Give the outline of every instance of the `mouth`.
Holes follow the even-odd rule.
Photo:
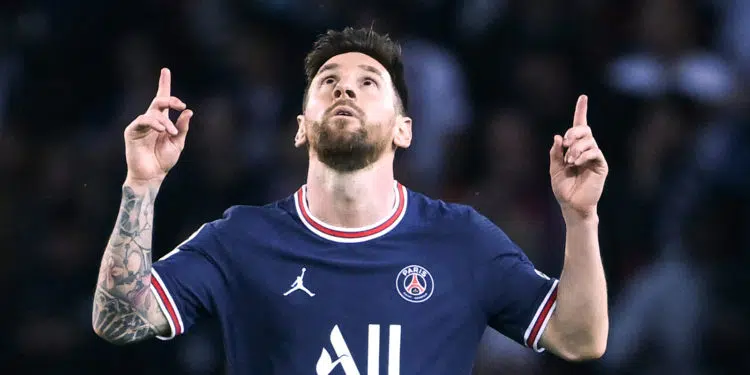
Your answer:
[[[340,108],[335,109],[332,114],[335,116],[354,117],[354,111],[348,108],[344,107],[340,107]]]

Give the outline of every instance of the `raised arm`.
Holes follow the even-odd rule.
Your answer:
[[[159,188],[167,173],[176,163],[183,148],[192,112],[178,98],[170,96],[171,74],[168,69],[162,69],[157,94],[147,111],[135,119],[124,131],[128,172],[122,188],[122,199],[116,224],[102,259],[94,299],[92,322],[94,330],[99,336],[112,343],[121,344],[137,342],[154,336],[167,334],[170,328],[156,298],[151,292],[152,243],[154,204]],[[182,112],[176,122],[172,123],[168,115],[171,108]]]
[[[151,280],[153,214],[158,187],[141,186],[127,182],[123,185],[121,205],[115,228],[110,238],[101,263],[94,299],[92,322],[96,334],[113,344],[125,344],[140,341],[158,335],[166,335],[170,328],[166,319],[160,308],[154,295],[150,292]]]
[[[587,122],[587,97],[581,96],[578,101],[574,116],[573,127],[567,131],[564,138],[556,135],[550,153],[550,172],[553,191],[560,204],[567,228],[564,264],[559,283],[555,309],[541,338],[541,345],[566,360],[587,360],[601,357],[605,351],[609,328],[606,280],[601,260],[598,233],[598,223],[597,205],[601,196],[608,171],[608,165],[592,134]]]

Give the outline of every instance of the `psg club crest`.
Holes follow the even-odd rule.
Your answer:
[[[426,301],[431,297],[434,289],[434,282],[432,276],[426,268],[418,265],[411,265],[402,269],[398,274],[396,281],[396,289],[399,295],[408,302],[419,303]]]

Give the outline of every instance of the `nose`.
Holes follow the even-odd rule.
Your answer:
[[[333,93],[335,99],[342,99],[342,95],[347,97],[343,99],[355,99],[356,97],[356,93],[348,85],[344,85],[342,84],[337,86]]]

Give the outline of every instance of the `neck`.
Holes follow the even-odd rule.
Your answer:
[[[396,199],[393,188],[394,180],[392,162],[392,157],[385,156],[373,164],[362,170],[348,173],[337,172],[322,163],[315,158],[311,157],[308,171],[307,186],[307,202],[312,215],[329,225],[347,228],[356,228],[371,225],[385,218],[391,210]]]

